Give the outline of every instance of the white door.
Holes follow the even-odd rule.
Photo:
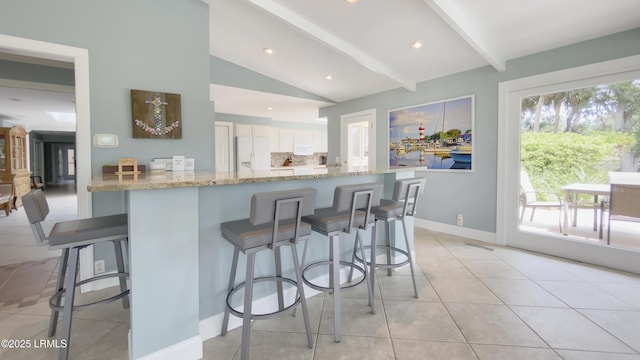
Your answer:
[[[348,124],[348,166],[351,167],[357,167],[368,166],[368,135],[369,121],[364,121],[362,122]]]
[[[233,161],[233,124],[229,122],[215,122],[215,140],[214,144],[215,154],[215,172],[234,172]]]
[[[340,132],[341,136],[340,151],[340,162],[343,166],[363,168],[364,167],[374,167],[376,163],[375,143],[376,131],[376,113],[375,109],[372,109],[341,116],[341,123]]]

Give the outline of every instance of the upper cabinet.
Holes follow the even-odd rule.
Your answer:
[[[236,124],[236,136],[259,136],[270,137],[270,127],[266,125],[260,125],[240,124]]]
[[[288,152],[290,153],[294,151],[294,144],[303,145],[312,145],[314,153],[323,152],[327,152],[328,148],[327,139],[327,132],[318,130],[309,130],[272,127],[263,125],[235,124],[236,136],[260,136],[269,137],[271,141],[270,148],[272,152]]]

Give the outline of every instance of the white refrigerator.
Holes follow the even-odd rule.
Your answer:
[[[255,171],[270,170],[271,166],[270,141],[269,137],[236,136],[236,165],[237,171]]]

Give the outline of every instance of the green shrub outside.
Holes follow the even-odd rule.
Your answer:
[[[622,157],[630,153],[636,142],[633,134],[608,131],[594,131],[587,134],[534,132],[521,132],[521,167],[528,172],[532,183],[536,190],[543,190],[556,192],[561,198],[563,195],[562,186],[573,183],[607,183],[608,172],[619,170]]]

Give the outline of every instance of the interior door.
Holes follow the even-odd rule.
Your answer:
[[[364,122],[353,123],[348,125],[348,167],[355,167],[368,166],[368,133],[369,121],[362,121]]]
[[[216,172],[233,172],[234,168],[233,163],[233,130],[232,123],[226,122],[215,122],[214,140],[215,139],[214,145],[215,153],[214,160],[215,158],[215,168]]]

